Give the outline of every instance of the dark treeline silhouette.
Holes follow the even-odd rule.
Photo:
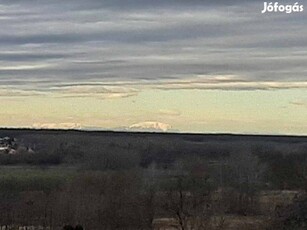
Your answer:
[[[65,225],[63,228],[63,230],[83,230],[83,227],[80,225],[76,225],[78,226],[74,227],[71,225]]]

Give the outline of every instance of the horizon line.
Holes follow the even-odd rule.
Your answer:
[[[192,132],[175,130],[169,131],[150,131],[142,130],[144,131],[138,130],[130,130],[102,129],[104,128],[98,129],[99,128],[95,129],[73,128],[45,128],[23,127],[0,127],[0,131],[3,130],[14,130],[19,131],[17,130],[23,131],[21,130],[36,131],[50,131],[73,132],[96,133],[116,133],[139,134],[152,134],[179,135],[200,135],[233,136],[256,136],[279,137],[292,137],[307,138],[307,134],[282,134],[278,133],[274,134],[266,133],[247,133],[225,132]]]

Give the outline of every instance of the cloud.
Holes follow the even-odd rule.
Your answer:
[[[130,97],[135,96],[138,94],[139,90],[138,90],[134,88],[130,88],[123,86],[110,86],[88,85],[74,85],[76,86],[71,86],[55,87],[50,90],[52,90],[60,97],[93,97],[99,99],[113,99]]]
[[[176,110],[164,109],[160,109],[158,113],[159,115],[166,116],[180,116],[181,114],[181,112]]]
[[[8,71],[13,70],[11,71],[18,70],[22,71],[26,70],[29,70],[42,69],[48,66],[49,65],[43,64],[41,65],[24,65],[8,66],[4,66],[0,67],[0,71],[6,70]]]
[[[150,89],[167,90],[191,90],[195,89],[200,90],[230,90],[234,91],[243,90],[274,90],[297,89],[307,89],[307,81],[283,81],[261,80],[255,81],[247,80],[243,77],[228,75],[197,75],[179,79],[155,80],[131,81],[94,82],[90,83],[76,83],[69,85],[58,86],[58,91],[64,95],[88,95],[111,94],[131,94],[134,96],[144,90]],[[161,110],[160,113],[163,114],[174,115],[178,113],[178,111],[173,111]]]
[[[260,14],[264,1],[222,0],[213,1],[205,0],[158,0],[154,1],[148,0],[91,0],[87,1],[75,0],[59,1],[9,0],[0,0],[1,25],[0,38],[0,82],[2,87],[51,93],[58,92],[53,88],[58,85],[87,85],[98,83],[106,83],[123,86],[120,82],[126,82],[138,91],[107,93],[98,92],[62,93],[62,96],[82,96],[106,98],[117,98],[133,96],[145,88],[171,89],[185,89],[250,90],[261,89],[265,90],[295,88],[305,89],[306,75],[305,63],[307,62],[306,44],[307,28],[305,24],[307,17],[305,13],[287,15],[283,14]],[[240,80],[231,79],[227,82],[220,79],[213,80],[210,76],[236,76]],[[200,74],[205,77],[200,80],[188,80]],[[209,76],[207,81],[205,76]]]
[[[211,82],[206,79],[200,80],[198,78],[194,79],[175,81],[169,81],[155,87],[158,89],[165,90],[176,90],[187,89],[210,90],[230,90],[234,91],[241,90],[273,90],[294,89],[307,89],[307,81],[293,82],[287,82],[265,81],[240,81],[242,82],[236,81],[232,81],[230,80],[226,82],[222,81]]]
[[[30,52],[8,52],[4,53],[1,53],[0,56],[0,60],[3,61],[17,62],[30,61],[38,61],[44,59],[42,60],[58,59],[62,59],[68,57],[68,55],[58,52],[60,53],[47,53],[49,52],[39,54],[39,53],[34,54]],[[40,67],[44,67],[46,66],[42,66]]]
[[[147,90],[210,90],[233,91],[276,90],[298,89],[305,90],[307,89],[307,81],[265,81],[261,80],[257,81],[253,81],[247,80],[243,77],[239,77],[230,75],[220,75],[216,76],[210,75],[198,75],[182,79],[155,80],[131,81],[88,82],[63,83],[55,84],[53,82],[45,81],[35,83],[39,87],[19,87],[20,82],[9,81],[10,87],[4,88],[0,88],[0,97],[49,96],[60,98],[83,98],[85,97],[106,100],[104,99],[117,99],[137,96],[140,93]],[[162,116],[181,116],[180,112],[176,110],[166,109],[160,109],[157,113]]]
[[[39,96],[43,96],[43,94],[39,92],[33,91],[20,90],[8,89],[1,89],[0,87],[0,97],[22,97]]]
[[[302,107],[306,107],[307,109],[307,100],[303,101],[304,100],[299,100],[295,101],[290,101],[289,104],[295,106]]]

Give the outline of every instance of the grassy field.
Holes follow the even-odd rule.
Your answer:
[[[13,193],[17,193],[23,191],[50,191],[62,185],[67,183],[73,179],[77,174],[76,168],[70,167],[59,166],[55,167],[51,167],[45,168],[29,166],[0,166],[0,192]]]

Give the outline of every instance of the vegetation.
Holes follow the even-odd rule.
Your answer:
[[[162,225],[172,226],[176,229],[256,229],[256,225],[261,229],[306,229],[307,149],[306,137],[209,135],[126,133],[31,130],[0,130],[0,136],[9,136],[35,147],[33,152],[25,152],[12,155],[0,154],[0,221],[2,226],[40,226],[53,229],[78,229],[100,230],[105,229],[155,229]],[[239,226],[234,227],[234,219],[240,219]]]

